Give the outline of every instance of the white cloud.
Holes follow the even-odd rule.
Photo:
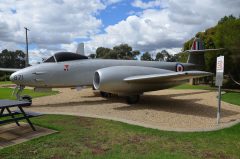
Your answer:
[[[70,51],[71,52],[76,52],[76,51],[78,44],[77,42],[73,42],[69,44],[63,44],[61,45],[61,49]]]
[[[114,25],[109,26],[105,29],[105,33],[97,35],[92,36],[92,39],[86,45],[94,51],[98,46],[111,47],[123,43],[127,43],[131,45],[135,49],[139,49],[142,51],[150,51],[165,48],[169,49],[174,48],[181,48],[184,41],[185,41],[194,36],[197,32],[202,31],[209,27],[216,25],[218,20],[224,16],[232,14],[239,17],[240,11],[240,0],[232,0],[231,2],[226,0],[204,0],[200,1],[194,0],[184,0],[180,1],[176,0],[172,0],[158,1],[160,0],[145,2],[137,0],[132,3],[133,7],[148,8],[153,8],[155,9],[148,9],[142,10],[141,15],[132,15]],[[153,6],[160,6],[160,8],[155,8]],[[165,6],[162,10],[162,6]]]
[[[124,0],[103,0],[103,3],[107,5],[110,5],[118,3]]]
[[[164,3],[168,1],[169,0],[154,0],[146,2],[144,2],[141,0],[134,0],[134,2],[132,2],[132,6],[143,9],[147,9],[152,8],[160,7],[162,8],[167,7],[167,3]]]
[[[96,15],[100,10],[105,9],[106,6],[99,0],[90,0],[86,1],[72,0],[49,0],[33,1],[29,2],[28,0],[1,0],[0,5],[0,42],[5,42],[9,41],[21,44],[25,44],[25,33],[23,28],[27,26],[30,30],[29,35],[29,42],[37,45],[39,49],[43,48],[44,49],[46,48],[51,50],[51,48],[55,49],[59,44],[66,44],[71,43],[74,39],[79,38],[85,38],[95,34],[99,32],[99,29],[102,24],[101,20],[96,18]],[[7,48],[3,45],[0,45],[0,49]]]
[[[101,46],[110,47],[123,43],[127,43],[137,49],[144,51],[150,51],[162,49],[176,50],[182,47],[183,42],[195,35],[198,31],[202,31],[209,27],[214,26],[221,17],[232,14],[236,16],[240,14],[240,0],[204,0],[200,1],[196,0],[152,0],[147,2],[142,0],[135,0],[132,2],[120,0],[90,0],[86,1],[80,0],[44,0],[38,1],[18,0],[1,0],[0,5],[0,49],[8,49],[12,50],[19,49],[19,45],[22,47],[25,43],[25,33],[23,28],[27,26],[30,30],[29,35],[29,40],[30,44],[34,43],[37,47],[29,51],[33,61],[56,51],[66,50],[75,52],[77,45],[76,39],[91,39],[85,43],[85,48],[87,53],[93,53],[97,47]],[[133,9],[129,16],[115,24],[109,26],[104,29],[104,34],[101,29],[104,25],[99,17],[99,13],[110,5],[113,7],[113,5],[121,2],[127,5],[132,5]]]

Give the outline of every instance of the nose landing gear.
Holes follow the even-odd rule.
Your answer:
[[[13,95],[15,95],[17,99],[17,100],[26,101],[30,103],[29,106],[32,104],[32,97],[28,95],[25,95],[21,96],[22,91],[24,90],[25,86],[21,85],[17,85],[14,90],[12,94]]]

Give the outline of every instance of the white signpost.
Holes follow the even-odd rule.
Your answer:
[[[221,87],[223,82],[224,68],[224,56],[219,56],[218,58],[217,56],[216,69],[216,86],[218,86],[218,104],[217,119],[217,124],[221,123],[220,122],[221,106]]]

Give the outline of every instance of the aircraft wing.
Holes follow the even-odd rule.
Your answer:
[[[7,72],[15,72],[19,70],[20,70],[22,69],[10,68],[0,68],[0,71]]]
[[[169,73],[157,74],[145,75],[133,76],[125,78],[124,81],[131,83],[155,83],[167,81],[176,81],[189,79],[194,78],[207,76],[212,75],[212,73],[201,71],[187,71],[183,72],[175,72]]]

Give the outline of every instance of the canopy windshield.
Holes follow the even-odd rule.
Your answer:
[[[60,52],[58,53],[57,53],[53,56],[52,56],[45,61],[43,62],[60,62],[69,61],[78,60],[87,59],[89,58],[83,55],[78,54],[70,52]]]
[[[46,61],[45,59],[44,63],[52,63],[56,62],[54,56],[49,57]]]

